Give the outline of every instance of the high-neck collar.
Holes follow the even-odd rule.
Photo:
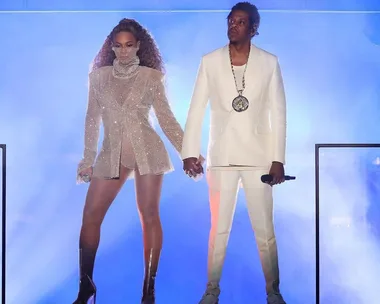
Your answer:
[[[121,78],[123,79],[132,77],[136,75],[140,62],[139,57],[135,55],[132,59],[127,62],[121,62],[116,58],[113,63],[113,76],[116,78]]]

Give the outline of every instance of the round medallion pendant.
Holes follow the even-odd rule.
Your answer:
[[[233,109],[237,112],[242,112],[247,110],[249,106],[249,102],[247,98],[241,95],[239,95],[232,101],[232,105]]]

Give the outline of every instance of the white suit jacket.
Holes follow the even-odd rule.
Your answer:
[[[182,151],[182,159],[200,156],[201,144],[202,123],[208,102],[210,102],[210,129],[207,160],[207,166],[212,167],[238,165],[243,166],[269,166],[274,160],[285,164],[286,128],[286,102],[282,77],[277,57],[253,45],[252,44],[245,77],[246,87],[243,94],[250,102],[249,108],[243,112],[235,112],[232,107],[232,100],[238,96],[233,75],[231,69],[228,45],[204,56],[201,61],[184,132]]]

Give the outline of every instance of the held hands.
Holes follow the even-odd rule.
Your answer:
[[[268,183],[271,186],[283,183],[285,180],[285,175],[284,166],[282,163],[278,162],[273,162],[271,167],[269,173],[273,178],[272,182]]]
[[[202,166],[205,160],[203,156],[200,155],[198,159],[196,157],[192,157],[184,159],[183,162],[183,169],[184,171],[188,176],[192,178],[196,178],[198,175],[202,175],[204,173],[203,166]]]

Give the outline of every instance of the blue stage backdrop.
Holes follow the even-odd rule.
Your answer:
[[[123,17],[134,18],[150,29],[158,43],[166,63],[168,94],[176,117],[184,126],[198,65],[202,55],[226,44],[226,13],[183,13],[80,13],[2,14],[0,21],[1,60],[0,87],[0,142],[8,145],[8,183],[7,304],[68,304],[75,298],[78,284],[77,249],[82,211],[87,185],[75,186],[76,167],[82,153],[84,118],[87,100],[87,79],[89,64],[114,25]],[[253,40],[258,46],[278,55],[282,67],[288,102],[288,132],[287,171],[298,179],[275,188],[275,217],[279,251],[283,294],[290,304],[315,304],[314,185],[314,143],[319,142],[375,142],[380,140],[379,126],[380,108],[380,59],[378,15],[359,14],[263,12],[259,38]],[[325,216],[322,238],[322,263],[321,282],[322,304],[360,304],[377,303],[380,266],[379,205],[379,151],[365,153],[341,151],[326,152],[321,190],[322,212]],[[206,281],[207,240],[210,221],[206,180],[195,183],[184,175],[179,157],[166,140],[176,171],[165,177],[161,206],[162,221],[165,234],[162,261],[157,279],[157,304],[173,303],[172,296],[181,304],[194,304],[201,298]],[[133,182],[128,182],[110,209],[102,228],[102,238],[95,272],[99,304],[139,303],[143,275],[142,236],[136,208]],[[236,214],[222,281],[221,304],[265,303],[264,284],[253,234],[241,194]],[[203,152],[206,152],[208,119],[206,116],[203,135]],[[335,155],[331,161],[327,153]]]

